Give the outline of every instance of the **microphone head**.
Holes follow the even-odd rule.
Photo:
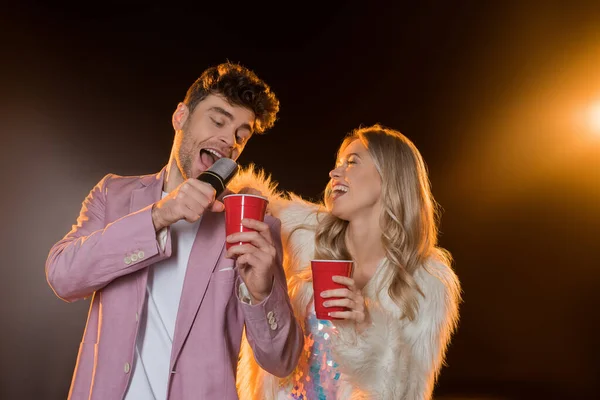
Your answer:
[[[235,176],[239,169],[238,164],[232,159],[223,157],[219,159],[208,169],[200,174],[198,179],[211,185],[216,191],[217,198],[224,190],[229,181]]]
[[[237,163],[233,160],[229,158],[223,157],[216,161],[208,170],[214,173],[222,178],[224,182],[225,186],[229,181],[238,171],[239,167]]]

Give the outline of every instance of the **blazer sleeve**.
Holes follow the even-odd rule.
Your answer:
[[[70,302],[90,296],[93,292],[102,288],[116,278],[131,273],[170,256],[171,251],[170,234],[168,234],[164,250],[159,246],[151,215],[151,205],[145,208],[125,216],[109,224],[105,224],[108,187],[113,176],[109,174],[104,177],[90,192],[84,201],[76,223],[68,234],[50,249],[45,266],[47,281],[57,296],[66,301]]]
[[[357,392],[370,398],[418,400],[431,400],[434,385],[442,364],[451,336],[457,325],[460,289],[458,280],[450,268],[444,266],[425,278],[426,296],[420,297],[418,314],[415,320],[409,321],[398,318],[398,309],[392,311],[387,303],[385,307],[380,303],[369,303],[368,307],[373,324],[361,334],[357,334],[352,323],[337,323],[333,336],[334,352],[341,371],[346,374]]]
[[[286,280],[282,264],[283,256],[281,237],[281,222],[277,219],[271,218],[270,228],[277,254],[277,264],[271,293],[260,303],[252,305],[241,302],[241,306],[245,316],[245,335],[254,355],[256,361],[262,369],[278,377],[284,377],[290,374],[296,366],[304,343],[304,338],[301,327],[294,315],[288,293]]]

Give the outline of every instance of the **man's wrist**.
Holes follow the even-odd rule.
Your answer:
[[[254,294],[250,291],[249,290],[250,298],[250,304],[256,304],[261,303],[267,296],[268,298],[269,293],[264,294]]]
[[[166,226],[162,221],[162,219],[160,216],[160,212],[158,208],[157,209],[156,204],[155,202],[152,206],[151,211],[152,221],[156,232],[160,231],[162,229]]]
[[[265,291],[256,291],[252,290],[251,286],[246,285],[253,304],[257,304],[261,302],[271,294],[273,288],[274,280],[274,274],[271,278],[271,284],[267,290]]]

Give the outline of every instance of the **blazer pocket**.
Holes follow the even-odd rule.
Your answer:
[[[221,269],[221,270],[218,269],[213,272],[211,276],[211,281],[215,282],[224,283],[229,283],[234,281],[236,277],[236,270],[225,267],[225,269]]]

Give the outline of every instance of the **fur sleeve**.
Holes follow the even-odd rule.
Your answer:
[[[229,190],[236,193],[245,193],[256,194],[267,197],[269,201],[269,209],[273,208],[278,209],[284,206],[284,202],[285,198],[284,193],[278,190],[276,181],[272,180],[271,176],[266,174],[264,170],[258,168],[253,164],[251,164],[246,167],[241,169],[227,185]]]
[[[431,398],[434,384],[442,364],[446,348],[457,323],[460,289],[458,281],[452,270],[443,264],[433,263],[417,274],[416,279],[425,294],[424,298],[420,296],[418,316],[413,322],[400,318],[400,310],[386,293],[380,293],[377,301],[371,301],[367,304],[373,325],[361,334],[357,334],[353,326],[347,323],[337,323],[333,337],[334,351],[339,363],[339,368],[353,387],[352,399],[380,399],[427,400]]]
[[[294,313],[298,321],[303,325],[306,306],[312,295],[312,286],[297,278],[302,271],[308,264],[314,253],[314,230],[317,220],[317,214],[320,206],[304,200],[298,196],[278,190],[275,182],[261,170],[257,169],[251,165],[238,173],[228,186],[229,190],[238,193],[248,193],[259,194],[268,198],[269,203],[267,212],[281,221],[281,233],[284,252],[283,262]],[[241,344],[240,355],[237,368],[237,378],[236,383],[240,400],[275,400],[281,381],[277,378],[263,370],[255,361],[252,350],[244,333]]]
[[[407,324],[405,331],[407,343],[410,347],[412,363],[410,370],[410,378],[406,393],[406,399],[431,399],[433,388],[443,363],[447,348],[452,335],[457,327],[459,315],[459,304],[461,300],[461,290],[459,281],[453,270],[448,266],[436,261],[432,261],[426,265],[417,278],[418,284],[427,289],[425,298],[421,297],[418,317],[413,323]]]
[[[266,197],[269,202],[267,212],[282,221],[282,235],[288,235],[293,228],[301,224],[309,224],[314,225],[316,222],[316,212],[322,209],[319,204],[312,203],[292,193],[282,191],[278,189],[278,183],[275,181],[261,169],[256,168],[254,164],[251,164],[244,168],[232,179],[228,185],[228,189],[236,193],[248,193],[260,195]]]

